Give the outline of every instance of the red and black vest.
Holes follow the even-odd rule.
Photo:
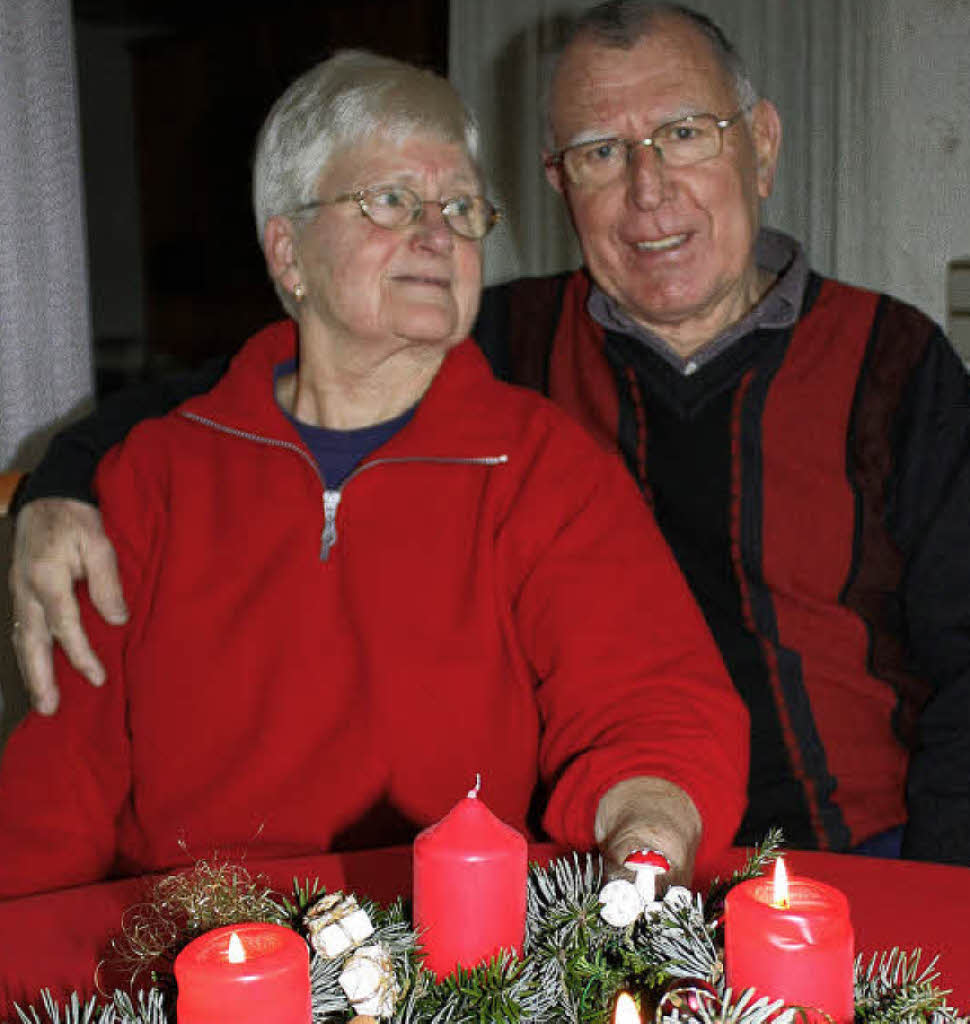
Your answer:
[[[586,312],[589,278],[579,272],[517,281],[487,290],[475,335],[500,377],[548,394],[624,460],[651,506],[705,614],[738,690],[750,709],[752,726],[749,807],[736,841],[758,842],[771,825],[780,825],[792,845],[842,850],[906,820],[906,770],[918,717],[930,692],[905,642],[907,552],[904,548],[907,508],[894,508],[900,483],[900,423],[915,400],[912,386],[937,328],[920,313],[890,298],[811,275],[801,316],[794,329],[757,330],[687,377],[634,338],[602,329]]]

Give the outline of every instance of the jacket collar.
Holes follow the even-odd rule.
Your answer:
[[[424,455],[460,457],[481,455],[483,443],[494,449],[497,442],[512,439],[513,426],[504,412],[508,405],[502,399],[512,391],[495,380],[487,362],[472,339],[466,339],[449,351],[411,421],[381,449],[382,454],[393,455],[418,447]],[[217,422],[228,429],[301,445],[298,432],[279,407],[274,394],[274,368],[298,355],[298,330],[294,320],[273,323],[249,339],[231,362],[228,372],[209,393],[191,398],[180,409]]]

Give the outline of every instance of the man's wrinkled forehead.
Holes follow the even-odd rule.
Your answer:
[[[636,120],[641,131],[695,113],[707,113],[733,103],[733,87],[709,43],[694,27],[678,21],[671,21],[642,36],[632,47],[616,47],[585,34],[573,40],[562,54],[552,81],[549,100],[549,129],[557,147],[598,139],[624,127],[625,121]]]

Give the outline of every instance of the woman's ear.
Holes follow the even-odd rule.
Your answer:
[[[293,292],[297,285],[303,285],[298,263],[296,238],[293,222],[285,216],[277,215],[269,218],[264,229],[263,240],[263,248],[269,274],[274,281],[286,292]]]

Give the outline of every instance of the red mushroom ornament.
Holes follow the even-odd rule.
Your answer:
[[[644,904],[649,904],[654,901],[656,893],[656,879],[657,875],[668,872],[671,866],[669,861],[665,855],[659,851],[650,849],[638,849],[629,854],[624,863],[624,867],[633,871],[635,876],[634,884]]]

